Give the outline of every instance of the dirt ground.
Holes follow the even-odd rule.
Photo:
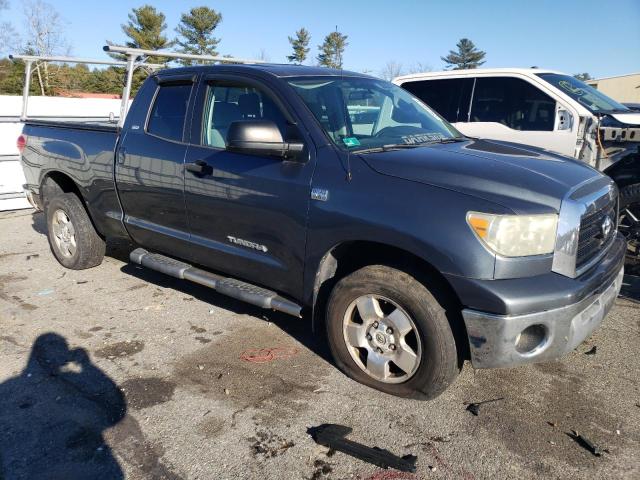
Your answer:
[[[638,300],[619,299],[600,331],[561,361],[506,370],[475,371],[467,364],[453,386],[436,400],[424,403],[391,397],[350,381],[332,365],[322,341],[312,334],[309,321],[254,308],[207,290],[128,264],[128,245],[111,245],[102,266],[84,271],[64,270],[49,252],[42,215],[27,211],[0,213],[0,479],[346,479],[364,479],[640,478],[640,280],[628,275],[625,293]],[[316,445],[306,430],[325,422],[351,426],[350,439],[401,455],[416,454],[418,470],[415,475],[382,469]],[[570,437],[574,429],[605,450],[597,458]],[[477,417],[466,410],[466,403],[504,398],[481,406]]]

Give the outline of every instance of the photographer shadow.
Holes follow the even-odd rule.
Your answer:
[[[104,431],[120,422],[126,414],[126,401],[124,395],[113,380],[91,362],[86,351],[82,348],[70,349],[65,338],[55,333],[47,333],[38,337],[34,343],[26,366],[20,374],[0,384],[0,479],[6,480],[21,479],[37,480],[42,479],[62,480],[87,479],[103,479],[116,480],[124,478],[123,471],[103,437]]]

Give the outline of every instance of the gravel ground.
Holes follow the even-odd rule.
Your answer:
[[[452,388],[432,402],[407,401],[383,394],[349,380],[333,366],[321,341],[310,332],[309,322],[247,306],[200,287],[182,282],[127,264],[127,245],[111,245],[102,266],[86,271],[64,270],[49,252],[42,215],[22,210],[0,215],[0,479],[162,479],[290,479],[531,478],[640,478],[640,303],[619,298],[601,330],[562,361],[507,370],[475,371],[467,364]],[[324,423],[339,423],[354,429],[348,438],[402,455],[417,455],[417,475],[388,471],[315,445],[306,428]],[[596,458],[567,434],[575,429],[606,451]],[[256,364],[242,359],[266,348],[278,348],[270,361]],[[482,405],[477,417],[466,410],[465,403],[502,397],[501,401]],[[629,276],[627,289],[640,300],[640,282]]]

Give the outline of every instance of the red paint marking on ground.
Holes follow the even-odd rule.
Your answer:
[[[253,363],[266,363],[280,359],[287,359],[297,355],[300,351],[296,348],[290,347],[272,347],[274,348],[250,349],[246,350],[240,355],[240,359]]]
[[[380,470],[362,480],[418,480],[419,477],[412,473],[404,472],[389,470]]]
[[[440,455],[440,453],[436,447],[432,443],[428,443],[424,445],[424,449],[430,451],[434,457],[439,467],[449,472],[460,476],[461,479],[466,480],[474,480],[474,476],[469,472],[462,467],[458,470],[454,468],[445,461]]]

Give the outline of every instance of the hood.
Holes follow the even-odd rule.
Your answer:
[[[640,112],[629,111],[628,113],[620,113],[610,114],[613,118],[624,124],[636,126],[640,126]]]
[[[590,179],[602,176],[595,170],[574,160],[538,148],[505,142],[469,139],[463,142],[448,144],[437,144],[409,149],[359,155],[370,167],[379,173],[456,191],[497,203],[517,213],[531,213],[558,212],[563,198],[569,190]]]

